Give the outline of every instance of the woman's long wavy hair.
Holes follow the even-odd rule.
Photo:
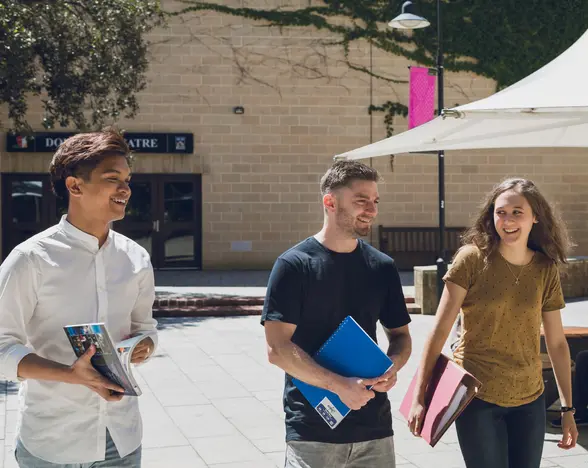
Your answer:
[[[528,247],[533,250],[541,252],[557,264],[567,263],[567,255],[572,245],[564,223],[556,212],[531,180],[520,178],[509,178],[496,185],[481,205],[481,210],[474,224],[464,235],[462,239],[464,244],[472,244],[478,247],[487,260],[498,247],[500,238],[494,224],[494,216],[495,202],[499,195],[512,189],[526,198],[538,222],[534,224],[529,234]]]

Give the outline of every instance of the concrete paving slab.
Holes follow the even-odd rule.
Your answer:
[[[219,464],[215,464],[207,465],[211,468],[276,468],[276,464],[273,461],[266,458],[266,459],[249,462],[225,463]],[[283,467],[283,462],[277,466]]]
[[[247,397],[251,394],[240,384],[230,376],[225,378],[214,381],[200,382],[195,384],[197,389],[210,399],[216,398],[220,399],[225,398]]]
[[[588,458],[584,455],[578,455],[574,456],[568,456],[551,460],[556,464],[555,466],[563,468],[588,468]]]
[[[230,378],[230,375],[222,368],[214,363],[214,360],[211,360],[212,365],[200,366],[202,367],[197,366],[192,369],[188,370],[184,370],[185,375],[194,383],[198,383],[215,382],[221,380]]]
[[[231,418],[230,421],[236,428],[250,440],[257,440],[270,438],[277,434],[285,438],[285,429],[282,417],[274,415],[257,418],[255,420],[251,420],[251,418]]]
[[[540,466],[540,468],[551,468],[559,466],[547,459],[542,459]]]
[[[167,384],[159,386],[155,386],[152,388],[162,406],[167,407],[193,405],[201,405],[210,403],[210,400],[201,393],[195,390],[193,386],[182,383],[181,385],[174,383],[173,387]],[[190,381],[186,378],[189,383]]]
[[[279,452],[285,452],[286,444],[284,438],[284,434],[280,434],[269,438],[258,439],[250,440],[260,451],[264,453]]]
[[[168,447],[143,449],[142,456],[142,468],[161,468],[165,467],[182,468],[207,468],[208,466],[196,452],[192,446],[184,446],[180,447]]]
[[[262,402],[251,396],[248,397],[221,399],[212,399],[211,402],[220,412],[223,416],[229,419],[234,418],[248,418],[253,419],[267,417],[276,417]]]
[[[268,400],[263,401],[264,405],[265,405],[276,414],[280,416],[281,417],[283,417],[283,401],[280,397],[280,399],[276,399]]]
[[[545,437],[545,442],[543,452],[543,458],[557,458],[560,460],[571,456],[580,455],[586,455],[588,445],[585,443],[588,442],[587,434],[584,428],[580,428],[581,434],[580,444],[573,448],[568,450],[563,450],[558,447],[557,444],[561,439],[561,434],[553,434],[547,433]],[[557,461],[558,464],[561,464],[561,461]],[[580,445],[584,442],[584,446]]]
[[[211,403],[207,405],[179,406],[166,408],[167,412],[176,425],[188,439],[214,437],[235,435],[238,431]]]
[[[144,394],[140,397],[140,405],[143,421],[143,448],[159,448],[183,446],[189,446],[189,442],[176,424],[167,413],[164,408],[154,395]]]
[[[214,437],[205,437],[194,439],[189,439],[192,445],[203,460],[209,465],[225,463],[250,462],[254,462],[258,461],[262,462],[266,460],[264,454],[255,447],[247,438],[240,434]]]
[[[399,454],[395,454],[396,464],[398,466],[405,467],[405,465],[409,465],[411,463]]]
[[[411,463],[420,468],[465,468],[465,463],[459,451],[451,450],[452,451],[442,452],[436,451],[432,453],[413,454],[409,456],[403,456]]]
[[[6,446],[4,449],[4,459],[3,468],[19,468],[15,458],[11,450],[10,452]]]
[[[265,390],[252,392],[254,396],[254,397],[263,402],[265,401],[274,400],[276,399],[276,395],[275,390],[271,390],[263,389]],[[282,401],[281,396],[278,400]],[[283,386],[283,381],[282,384]]]
[[[279,451],[281,452],[274,452],[266,454],[266,457],[273,462],[275,467],[282,468],[284,465],[285,457],[284,452]]]

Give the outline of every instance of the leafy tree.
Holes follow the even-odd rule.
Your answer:
[[[454,71],[469,71],[495,80],[498,89],[508,86],[539,68],[562,52],[584,33],[588,24],[588,3],[584,0],[442,0],[442,40],[446,69]],[[309,27],[328,32],[331,38],[323,40],[326,46],[341,46],[350,68],[394,83],[396,79],[374,71],[349,59],[350,44],[363,40],[388,53],[403,56],[423,65],[435,66],[437,46],[437,0],[413,0],[421,15],[429,19],[431,27],[408,33],[386,27],[386,23],[399,14],[404,0],[309,0],[306,7],[288,7],[287,2],[281,2],[281,7],[269,8],[235,7],[222,4],[196,0],[178,0],[185,6],[174,14],[182,15],[190,12],[213,11],[258,21],[269,28],[288,28]],[[371,110],[384,110],[390,114],[406,113],[406,107],[399,103],[388,102]]]
[[[165,24],[159,0],[1,0],[0,5],[0,104],[6,104],[11,127],[16,130],[30,130],[31,126],[27,119],[27,97],[41,96],[44,113],[42,124],[49,130],[57,124],[63,127],[73,125],[80,130],[100,127],[110,118],[116,119],[122,114],[132,118],[139,109],[135,94],[146,87],[145,74],[148,67],[146,34],[155,27]]]

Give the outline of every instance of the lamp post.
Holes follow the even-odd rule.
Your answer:
[[[445,179],[444,150],[438,151],[438,181],[439,227],[438,238],[439,248],[438,257],[436,261],[437,271],[437,285],[438,299],[440,299],[443,288],[443,277],[447,270],[447,266],[445,250]],[[401,14],[388,23],[390,27],[400,29],[418,29],[426,27],[430,25],[428,20],[415,14],[413,2],[407,0],[403,5]],[[440,114],[444,106],[444,93],[443,74],[444,70],[442,46],[441,21],[441,0],[437,0],[437,79],[438,109]]]

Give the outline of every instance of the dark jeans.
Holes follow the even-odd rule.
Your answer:
[[[587,410],[588,402],[588,350],[578,353],[575,360],[576,368],[574,382],[574,390],[573,395],[574,405],[577,410],[577,415],[582,418],[588,418],[588,408]]]
[[[475,398],[455,422],[460,446],[467,468],[539,468],[543,449],[546,417],[544,395],[531,403],[515,407],[503,407]]]

